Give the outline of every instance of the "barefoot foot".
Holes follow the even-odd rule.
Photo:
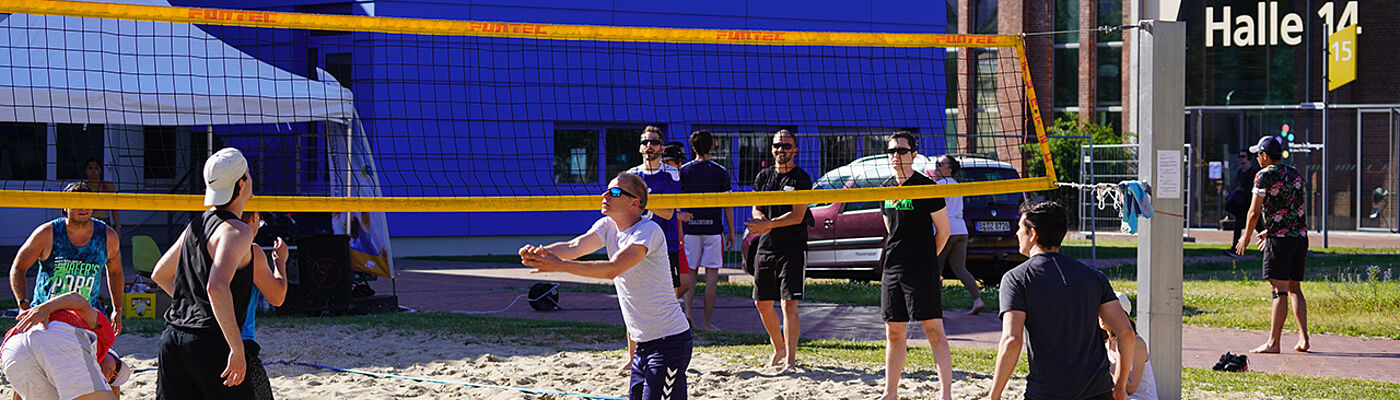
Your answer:
[[[783,361],[784,361],[786,357],[784,353],[774,353],[770,361],[766,366],[773,367],[783,365]]]
[[[1274,354],[1280,353],[1280,348],[1278,344],[1271,344],[1267,343],[1249,351],[1251,353]]]
[[[1294,350],[1300,352],[1308,352],[1310,349],[1310,344],[1308,339],[1300,339],[1298,343],[1295,346]]]
[[[974,298],[973,305],[968,314],[971,315],[977,315],[984,310],[986,306],[984,302],[979,298]]]

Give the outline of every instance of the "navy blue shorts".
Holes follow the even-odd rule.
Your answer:
[[[687,399],[686,371],[691,360],[693,339],[691,332],[688,330],[679,334],[637,344],[635,353],[632,360],[629,400],[658,400],[662,399],[683,400]]]

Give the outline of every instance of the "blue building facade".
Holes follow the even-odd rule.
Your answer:
[[[374,154],[385,196],[526,196],[597,194],[613,174],[641,162],[636,139],[645,125],[661,126],[669,141],[685,142],[690,131],[706,128],[720,137],[715,157],[735,175],[735,190],[745,190],[768,156],[769,134],[786,128],[800,135],[798,163],[814,177],[856,158],[883,150],[878,135],[904,129],[931,139],[947,130],[946,50],[933,48],[881,48],[602,42],[259,29],[205,26],[209,32],[267,62],[311,78],[322,68],[351,88]],[[294,1],[248,1],[241,8],[275,11],[533,23],[719,29],[923,33],[945,33],[948,10],[944,2],[752,1],[477,1],[380,1],[330,4]],[[596,211],[573,212],[391,213],[388,225],[396,243],[405,238],[575,234],[599,217]],[[269,152],[316,153],[316,145],[305,141],[276,146],[237,135],[237,127],[214,127],[223,144]],[[273,166],[261,186],[289,194],[319,194],[296,182],[320,182],[325,176],[281,177]],[[227,7],[211,0],[176,0],[176,6]],[[276,165],[310,161],[267,152]],[[323,123],[286,127],[306,133],[326,129]],[[942,142],[926,140],[926,154],[942,153]],[[472,253],[467,249],[445,249],[444,254]]]

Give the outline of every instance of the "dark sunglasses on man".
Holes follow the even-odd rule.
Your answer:
[[[772,148],[780,150],[790,150],[794,148],[794,145],[790,143],[773,143],[771,146]]]
[[[890,148],[886,150],[886,154],[893,155],[897,154],[900,155],[906,155],[911,153],[915,151],[910,148],[904,147],[898,147],[894,148]]]
[[[635,198],[637,198],[637,196],[625,190],[618,187],[613,187],[606,190],[603,194],[609,197],[613,197],[614,198],[624,196]]]
[[[639,142],[640,145],[645,146],[660,146],[664,143],[658,139],[644,139]]]

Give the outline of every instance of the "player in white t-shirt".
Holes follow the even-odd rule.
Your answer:
[[[686,370],[690,362],[693,341],[688,322],[673,291],[665,235],[658,224],[642,217],[647,201],[647,186],[638,175],[623,173],[617,176],[602,195],[601,211],[605,216],[594,223],[588,232],[569,241],[544,246],[527,245],[518,250],[524,265],[535,268],[535,272],[565,272],[581,276],[613,280],[629,337],[638,344],[632,357],[629,398],[633,400],[686,399]],[[599,261],[575,261],[580,257],[594,252],[605,247],[610,259]]]

